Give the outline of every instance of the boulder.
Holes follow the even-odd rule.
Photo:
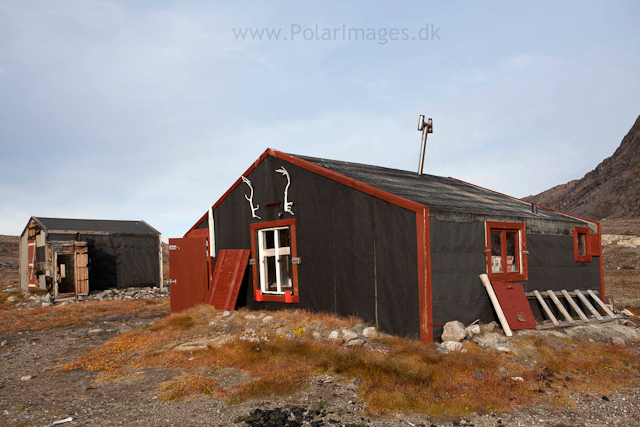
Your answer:
[[[377,329],[374,327],[368,327],[364,329],[362,333],[364,337],[369,338],[375,338],[379,335]]]
[[[335,330],[333,330],[329,335],[328,339],[332,341],[338,341],[342,342],[342,338],[340,336],[339,331]]]
[[[455,341],[445,341],[439,346],[443,349],[448,351],[457,352],[461,352],[463,349],[463,345],[461,342]]]
[[[492,332],[493,332],[497,325],[498,324],[494,321],[491,322],[487,324],[483,324],[480,326],[481,332],[481,333]]]
[[[610,339],[610,343],[613,345],[623,347],[625,346],[625,342],[622,338],[618,337],[614,337]]]
[[[364,345],[365,343],[365,341],[361,339],[352,339],[345,344],[346,346],[355,347],[360,347]]]
[[[468,327],[466,329],[471,335],[469,336],[477,335],[481,333],[481,327],[479,324],[475,324]]]
[[[354,332],[347,329],[343,329],[342,332],[342,337],[345,342],[347,342],[351,340],[359,338],[358,337],[358,335]]]
[[[445,324],[441,338],[442,342],[451,341],[455,341],[459,342],[463,340],[467,337],[467,332],[464,326],[461,322],[457,321],[450,321]]]

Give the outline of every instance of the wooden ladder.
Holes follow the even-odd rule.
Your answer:
[[[565,290],[557,291],[535,291],[526,293],[527,297],[531,299],[535,298],[540,304],[551,323],[540,324],[536,325],[536,329],[544,329],[573,326],[581,324],[607,322],[622,317],[613,313],[594,291],[587,289],[586,294],[582,291],[578,290],[571,292]],[[565,320],[558,320],[545,300],[545,297],[550,299],[555,305]],[[564,298],[572,309],[578,315],[579,319],[574,319],[559,298]],[[591,314],[591,316],[586,315],[581,309],[574,299],[577,297]],[[588,295],[607,314],[602,316],[589,300]]]

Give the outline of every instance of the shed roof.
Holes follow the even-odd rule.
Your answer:
[[[531,203],[468,183],[454,178],[426,174],[420,175],[414,172],[356,163],[318,158],[292,154],[291,156],[311,163],[380,190],[426,206],[432,211],[439,212],[453,212],[497,216],[503,216],[525,218],[546,218],[563,221],[570,221],[575,222],[576,218],[569,215],[542,207],[538,207],[538,214],[533,213]]]
[[[51,231],[97,232],[119,233],[128,234],[146,234],[159,235],[160,233],[144,221],[112,220],[74,219],[38,217],[31,217],[36,221],[45,229]]]

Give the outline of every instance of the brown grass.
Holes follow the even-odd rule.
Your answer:
[[[197,375],[185,373],[174,380],[165,382],[161,385],[164,390],[159,397],[166,400],[177,400],[189,396],[206,394],[219,397],[223,396],[218,382],[215,378],[208,376]]]
[[[237,339],[224,345],[186,353],[172,350],[175,345],[192,340],[215,336],[219,331],[242,331],[247,325],[237,312],[234,319],[223,318],[212,308],[201,307],[160,320],[152,327],[119,336],[91,352],[66,369],[92,369],[111,373],[131,368],[160,366],[187,371],[185,375],[164,385],[164,398],[177,399],[194,394],[210,394],[229,403],[235,403],[248,399],[291,394],[304,388],[315,375],[332,375],[345,382],[360,378],[359,392],[371,412],[408,411],[438,415],[445,414],[458,415],[507,410],[513,405],[546,401],[558,404],[566,403],[568,393],[576,391],[604,393],[616,388],[638,385],[639,357],[622,348],[608,345],[549,337],[530,336],[515,338],[519,343],[518,355],[483,350],[471,344],[464,345],[468,352],[443,355],[434,346],[399,338],[382,338],[377,342],[386,352],[335,346],[325,340],[312,340],[306,332],[286,338],[275,334],[272,327],[265,330],[269,340],[255,343]],[[354,324],[358,319],[343,319],[307,313],[283,312],[279,323],[289,325],[287,319],[298,321],[306,327],[315,323],[331,323],[336,328]],[[194,372],[213,372],[221,368],[234,368],[248,372],[252,381],[222,389],[213,376],[201,375]],[[298,324],[287,326],[291,330]],[[513,378],[522,377],[524,382]]]
[[[0,333],[7,333],[31,330],[32,331],[84,323],[106,315],[136,312],[145,313],[151,312],[159,314],[168,312],[168,306],[166,301],[148,300],[128,300],[115,303],[108,301],[85,302],[68,305],[19,310],[6,310],[0,311]]]

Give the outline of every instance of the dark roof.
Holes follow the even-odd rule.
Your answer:
[[[523,218],[547,218],[563,221],[580,221],[568,215],[539,207],[537,215],[532,212],[532,204],[527,202],[455,179],[425,174],[419,175],[415,172],[393,169],[369,165],[295,155],[293,156],[383,191],[426,206],[433,212],[455,212],[496,216],[505,216]]]
[[[33,217],[43,228],[49,231],[97,232],[119,233],[136,234],[152,234],[159,235],[160,233],[152,227],[143,221],[108,220],[73,219]]]

